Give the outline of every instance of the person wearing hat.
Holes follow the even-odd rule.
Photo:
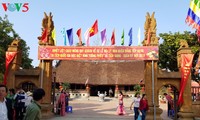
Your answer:
[[[27,107],[31,102],[33,98],[32,99],[32,94],[29,90],[26,94],[27,94],[27,99],[25,101],[25,107]]]

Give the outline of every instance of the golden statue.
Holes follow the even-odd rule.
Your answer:
[[[54,28],[54,23],[52,19],[53,17],[51,12],[50,12],[48,17],[47,15],[44,11],[44,17],[42,21],[42,35],[38,37],[39,41],[39,44],[42,45],[55,45],[54,42],[53,38],[52,37],[52,32]]]
[[[179,49],[182,48],[189,48],[188,44],[186,40],[181,39],[180,41],[180,45]]]
[[[159,42],[159,38],[157,37],[156,36],[156,29],[157,25],[155,17],[154,18],[155,12],[153,12],[153,13],[150,17],[150,15],[147,11],[146,20],[144,26],[144,30],[145,30],[144,34],[144,38],[143,43],[142,41],[143,46],[156,46],[159,44],[158,40]]]
[[[14,39],[11,44],[11,46],[19,46],[20,40],[18,39]]]

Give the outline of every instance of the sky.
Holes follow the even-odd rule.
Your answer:
[[[107,43],[106,45],[110,46],[110,41],[113,29],[115,29],[116,37],[116,46],[120,46],[122,33],[124,28],[125,36],[125,46],[128,46],[129,40],[128,32],[132,26],[133,30],[133,42],[132,46],[138,46],[138,40],[137,36],[139,27],[141,30],[141,42],[144,37],[144,25],[146,13],[148,12],[151,14],[155,11],[155,16],[157,23],[157,36],[160,33],[178,32],[189,31],[194,32],[194,29],[193,29],[185,23],[185,20],[189,6],[189,0],[128,0],[58,0],[20,0],[0,0],[0,16],[2,17],[8,15],[9,22],[13,24],[14,29],[19,35],[22,39],[26,41],[28,47],[30,47],[29,56],[33,60],[32,65],[37,66],[39,65],[38,54],[38,41],[37,37],[41,35],[42,21],[45,11],[48,15],[52,11],[53,17],[54,25],[56,29],[56,36],[57,46],[64,46],[64,41],[63,36],[61,32],[63,28],[68,29],[73,28],[74,45],[78,42],[78,38],[76,32],[80,27],[82,30],[82,38],[84,43],[84,33],[88,28],[92,26],[96,19],[98,21],[98,25],[99,33],[91,38],[90,39],[90,44],[94,46],[100,46],[101,41],[100,38],[100,31],[106,28]],[[11,11],[4,11],[2,3],[28,3],[29,10],[27,12],[17,11],[9,12]]]

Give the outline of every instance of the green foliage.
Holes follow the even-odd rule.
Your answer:
[[[0,62],[1,60],[0,65],[0,73],[4,74],[5,70],[5,52],[7,51],[8,47],[15,38],[18,38],[20,41],[20,46],[22,50],[22,63],[21,67],[24,68],[32,68],[33,66],[31,65],[32,61],[32,59],[28,58],[29,54],[29,49],[31,48],[27,47],[26,42],[22,39],[20,37],[15,31],[13,28],[13,24],[10,23],[6,15],[4,18],[0,17]]]
[[[140,91],[141,90],[141,86],[139,85],[134,85],[134,90],[136,91]]]
[[[195,55],[194,59],[193,60],[193,67],[195,66],[198,58],[199,50],[200,45],[197,39],[197,37],[195,33],[191,33],[191,32],[186,31],[183,33],[176,32],[174,33],[170,33],[172,32],[166,33],[160,33],[159,35],[161,38],[161,42],[162,42],[159,46],[159,59],[158,64],[161,69],[165,68],[171,71],[178,71],[177,60],[177,52],[180,46],[180,44],[179,46],[180,40],[186,40],[189,46],[192,50],[192,51]],[[192,79],[197,80],[199,79],[195,77],[194,76],[194,71],[192,68]]]
[[[64,90],[66,90],[70,89],[70,84],[66,82],[61,84],[63,85],[62,86]]]
[[[4,82],[3,81],[4,76],[2,75],[4,74],[0,73],[0,83]]]

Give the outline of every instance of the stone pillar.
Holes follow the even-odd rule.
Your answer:
[[[146,119],[149,120],[153,120],[154,118],[154,106],[155,105],[156,116],[156,120],[161,120],[160,114],[161,116],[162,111],[159,107],[158,92],[156,85],[157,87],[157,61],[154,61],[153,67],[154,73],[154,89],[151,87],[153,87],[152,84],[153,80],[152,82],[152,61],[146,61],[145,64],[145,71],[144,75],[145,74],[144,78],[145,82],[145,93],[147,96],[147,98],[149,106],[150,111],[146,113],[148,114],[147,115]],[[153,106],[153,99],[154,97],[154,104]],[[154,96],[153,93],[153,89],[154,91]]]
[[[43,98],[42,107],[42,114],[43,118],[48,118],[52,116],[53,115],[51,111],[52,111],[53,107],[51,104],[52,99],[51,94],[52,96],[52,60],[44,60],[42,63],[42,59],[39,66],[40,70],[40,81],[39,79],[40,86],[37,86],[43,88],[45,91],[45,97]]]
[[[117,83],[115,86],[115,96],[113,96],[117,98],[118,97],[118,93],[119,89]]]
[[[183,93],[183,99],[184,101],[180,108],[179,113],[178,111],[179,119],[182,120],[193,120],[194,115],[192,109],[192,102],[191,87],[191,78],[189,77],[187,81],[187,83]],[[180,48],[177,53],[178,61],[178,67],[181,68],[181,56],[180,58],[181,54],[192,54],[192,52],[190,48]]]
[[[14,73],[15,71],[20,69],[22,56],[21,55],[21,51],[19,47],[20,41],[18,40],[13,40],[13,43],[12,41],[11,45],[8,46],[8,48],[7,52],[17,52],[16,56],[15,57],[11,63],[10,64],[8,68],[7,84],[8,89],[9,88],[13,88],[17,87],[15,85],[15,75]]]

